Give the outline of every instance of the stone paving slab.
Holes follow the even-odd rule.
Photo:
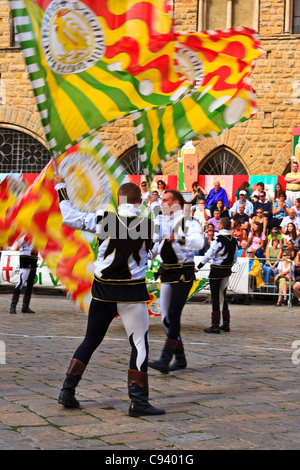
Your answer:
[[[210,324],[210,305],[192,301],[186,305],[182,318],[182,333],[188,361],[187,369],[164,375],[149,369],[150,400],[153,405],[167,410],[164,416],[134,418],[128,417],[127,372],[129,357],[128,341],[120,319],[114,320],[100,348],[94,354],[79,385],[77,394],[83,408],[77,410],[65,409],[56,402],[72,354],[84,336],[87,317],[63,295],[35,293],[31,306],[36,314],[25,314],[9,315],[10,293],[2,293],[0,288],[0,340],[5,347],[5,363],[0,363],[0,450],[101,450],[107,452],[154,451],[249,450],[300,450],[300,409],[299,364],[295,361],[300,344],[295,349],[292,342],[300,340],[300,310],[297,306],[276,308],[271,302],[255,301],[251,306],[231,305],[231,332],[218,335],[206,335],[202,329]],[[151,360],[159,357],[165,339],[160,317],[151,317],[149,331]]]

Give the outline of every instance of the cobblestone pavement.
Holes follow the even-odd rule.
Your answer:
[[[209,326],[211,305],[190,301],[183,310],[182,331],[188,362],[188,369],[164,375],[149,369],[150,401],[154,406],[165,408],[166,412],[164,416],[136,418],[128,417],[127,373],[129,354],[128,342],[120,319],[114,320],[100,348],[95,353],[79,385],[77,394],[83,408],[79,410],[67,410],[57,403],[57,397],[73,352],[84,336],[87,316],[62,295],[49,295],[35,294],[31,306],[37,314],[8,314],[11,294],[0,292],[0,308],[1,314],[0,339],[3,353],[0,365],[0,450],[104,450],[108,451],[167,450],[171,452],[177,450],[243,450],[300,449],[300,413],[298,349],[300,350],[300,308],[295,306],[276,308],[269,302],[264,304],[256,302],[251,306],[231,305],[232,327],[231,332],[218,335],[209,335],[203,332],[203,327]],[[165,339],[159,316],[150,319],[150,359],[157,359]]]

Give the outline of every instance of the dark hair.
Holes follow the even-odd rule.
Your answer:
[[[196,181],[195,180],[192,184],[192,188],[194,188],[196,186],[200,186],[198,182]]]
[[[175,190],[170,190],[172,189],[165,191],[165,194],[170,193],[172,194],[172,197],[174,201],[177,200],[182,209],[184,205],[187,204],[187,203],[180,192]]]
[[[136,204],[140,202],[141,198],[141,191],[139,187],[135,184],[131,182],[129,182],[120,186],[119,190],[118,191],[118,196],[121,197],[127,198],[127,203],[132,204]]]
[[[217,207],[217,203],[220,202],[222,203],[222,212],[224,208],[224,203],[222,199],[218,199],[220,200],[217,200],[216,205],[216,209]],[[218,208],[217,210],[219,210]]]
[[[157,183],[158,186],[158,183],[162,183],[163,185],[163,187],[164,191],[166,187],[166,183],[162,180],[158,180]]]
[[[233,227],[235,227],[239,225],[240,227],[242,225],[241,221],[239,219],[235,219],[233,222]]]
[[[277,182],[275,186],[274,195],[275,198],[280,197],[280,196],[282,193],[283,192],[281,183]],[[277,187],[279,184],[280,188],[281,189],[276,189],[276,185]]]
[[[257,185],[259,185],[263,187],[264,190],[264,186],[265,187],[263,182],[258,182]]]
[[[257,229],[259,233],[259,237],[260,237],[263,231],[263,224],[259,222],[255,222],[257,221],[253,222],[253,226],[255,224],[257,227]]]
[[[222,219],[221,217],[220,223],[223,227],[226,230],[230,230],[231,226],[231,222],[229,218],[227,217],[223,217]]]
[[[280,196],[284,196],[285,200],[286,199],[286,195],[285,191],[280,191],[279,196],[280,198]]]
[[[287,232],[288,230],[288,226],[291,225],[293,226],[292,231],[292,238],[295,239],[297,238],[297,233],[295,224],[293,222],[289,222],[287,225]]]
[[[250,186],[249,182],[245,181],[244,181],[238,189],[238,192],[242,190],[245,190],[247,193],[247,189],[248,190]]]

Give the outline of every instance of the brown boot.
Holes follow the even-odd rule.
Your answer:
[[[220,334],[220,318],[221,312],[219,311],[213,311],[212,314],[212,323],[211,327],[207,328],[204,329],[204,332],[209,333]]]
[[[157,415],[165,414],[165,410],[155,408],[149,404],[148,400],[149,396],[148,379],[148,374],[141,371],[128,369],[128,388],[129,398],[132,400],[129,409],[129,415],[133,417]]]
[[[169,370],[172,371],[173,371],[186,368],[187,366],[186,356],[185,356],[183,344],[181,338],[180,338],[177,343],[176,348],[174,353],[175,355],[175,359],[172,365]]]
[[[23,301],[22,309],[22,313],[35,313],[34,311],[29,308],[30,300],[31,300],[31,296],[24,294]]]
[[[13,294],[12,301],[11,299],[10,312],[12,314],[16,314],[16,307],[19,300],[19,295]]]
[[[68,370],[66,376],[65,380],[58,399],[58,402],[66,407],[71,408],[80,408],[80,403],[75,397],[75,389],[79,382],[81,378],[86,366],[80,360],[76,359],[72,359]]]
[[[222,310],[223,324],[220,328],[220,330],[227,332],[230,332],[230,314],[229,310],[224,310],[223,312]]]
[[[167,339],[166,341],[159,360],[154,362],[149,362],[149,367],[158,370],[162,373],[168,374],[169,372],[169,365],[175,352],[178,341],[177,340]]]

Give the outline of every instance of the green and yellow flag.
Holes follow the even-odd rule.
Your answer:
[[[88,134],[93,133],[105,124],[141,109],[164,106],[178,100],[192,85],[177,71],[174,56],[176,44],[170,8],[165,0],[18,0],[9,0],[18,34],[18,38],[26,63],[51,156],[55,158]]]

